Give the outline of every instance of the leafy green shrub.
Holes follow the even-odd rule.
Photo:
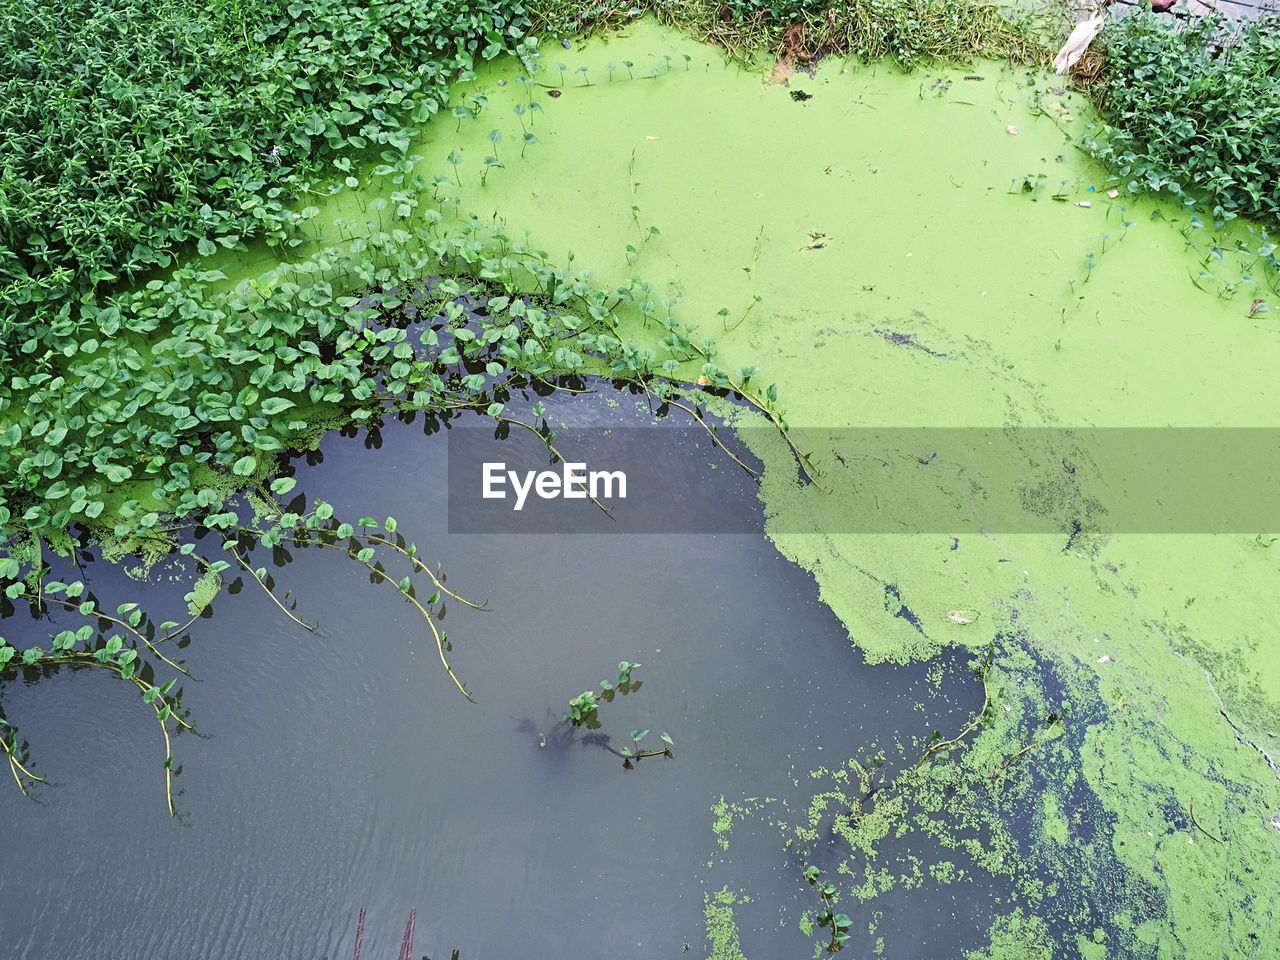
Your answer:
[[[590,355],[619,377],[647,375],[659,362],[654,351],[637,349],[611,335],[612,311],[627,290],[605,292],[537,257],[519,255],[492,225],[468,224],[462,234],[438,234],[428,208],[350,241],[227,290],[222,273],[191,264],[101,306],[82,304],[73,315],[97,333],[58,352],[59,367],[10,376],[7,387],[23,395],[20,407],[0,396],[8,424],[0,429],[0,529],[14,519],[29,531],[50,535],[77,523],[113,530],[120,537],[158,532],[163,513],[197,517],[216,509],[231,486],[257,479],[285,450],[298,448],[329,422],[362,421],[398,403],[429,410],[470,408],[500,414],[500,395],[510,377],[575,373]],[[502,292],[516,287],[517,270],[522,284],[542,291],[536,302]],[[411,317],[439,318],[410,337]]]
[[[1191,204],[1201,204],[1221,221],[1243,215],[1280,224],[1280,20],[1274,17],[1243,26],[1214,18],[1196,19],[1184,26],[1145,13],[1123,18],[1104,31],[1106,72],[1101,89],[1094,92],[1106,124],[1101,134],[1089,141],[1093,154],[1109,166],[1132,192],[1147,190],[1168,193]]]
[[[521,5],[488,0],[282,0],[152,3],[141,0],[70,0],[54,5],[35,0],[0,0],[0,319],[0,360],[62,346],[69,303],[100,285],[169,265],[174,248],[194,242],[203,252],[262,236],[286,246],[291,240],[286,206],[332,158],[384,145],[406,150],[415,125],[429,118],[447,97],[447,83],[479,53],[490,57],[513,45],[527,25]]]
[[[522,6],[497,0],[220,0],[208,8],[183,0],[152,10],[140,0],[78,0],[47,10],[31,0],[0,0],[0,392],[0,555],[39,571],[42,539],[65,551],[74,526],[112,535],[118,549],[164,549],[173,518],[208,520],[236,488],[266,480],[281,453],[307,445],[324,429],[404,405],[430,410],[475,409],[497,417],[510,379],[575,372],[590,355],[618,377],[648,377],[663,359],[613,337],[613,309],[625,302],[656,321],[652,297],[637,290],[604,291],[570,271],[555,269],[493,224],[445,219],[441,172],[429,183],[406,152],[419,125],[444,107],[461,119],[484,111],[483,97],[448,107],[450,83],[471,76],[474,54],[518,53],[529,71],[538,67]],[[303,207],[306,194],[363,188],[379,195],[361,206],[361,223],[335,222],[343,239],[313,252],[315,206]],[[264,243],[275,262],[235,288],[203,258],[220,248],[243,249],[250,238]],[[711,340],[694,344],[668,310],[669,350],[682,361],[698,353],[714,386],[731,386],[712,362]],[[449,158],[455,181],[474,169],[456,150]]]
[[[867,61],[891,58],[906,70],[928,62],[956,62],[982,55],[1028,63],[1047,62],[1048,52],[1026,16],[983,0],[724,0],[640,0],[624,8],[573,0],[527,0],[535,24],[554,33],[587,31],[624,25],[636,11],[652,12],[659,20],[693,32],[747,61],[761,49],[801,63],[827,56],[854,56]]]
[[[296,263],[268,289],[214,292],[222,277],[195,264],[128,294],[116,291],[171,267],[178,249],[203,255],[263,239],[283,262],[296,260],[312,209],[292,208],[315,182],[353,185],[352,164],[382,156],[375,175],[416,195],[405,154],[417,126],[445,105],[450,81],[472,68],[473,54],[489,57],[514,48],[528,27],[521,5],[492,0],[220,0],[208,6],[189,0],[157,5],[137,0],[73,0],[53,6],[32,0],[0,0],[0,366],[0,539],[15,526],[53,536],[71,523],[150,530],[163,510],[205,511],[219,502],[219,476],[246,482],[307,431],[308,413],[358,409],[379,387],[410,391],[425,374],[421,364],[410,371],[404,342],[362,337],[366,320],[349,294],[442,272],[459,248],[425,253],[428,223],[405,217],[417,200],[396,205],[396,230],[375,229],[338,255]],[[126,483],[137,496],[106,504]]]

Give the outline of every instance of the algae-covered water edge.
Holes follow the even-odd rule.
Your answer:
[[[5,168],[0,337],[0,739],[15,788],[1,795],[0,942],[13,957],[483,957],[934,958],[1262,958],[1280,954],[1280,749],[1274,601],[1280,581],[1275,498],[1280,271],[1257,131],[1269,123],[1265,28],[1168,31],[1153,13],[1110,23],[1097,49],[1065,78],[1042,70],[1057,23],[959,2],[905,16],[901,3],[588,11],[571,4],[357,3],[178,5],[144,38],[134,0],[95,0],[34,59],[42,85],[79,57],[131,91],[104,108],[90,82],[65,84],[65,115],[97,102],[114,143],[96,181],[61,136]],[[68,131],[5,86],[0,118],[24,145],[24,116]],[[1251,92],[1237,136],[1222,119],[1223,75]],[[1193,149],[1151,134],[1159,110]],[[146,132],[168,110],[173,133]]]

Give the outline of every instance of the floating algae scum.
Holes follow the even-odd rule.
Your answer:
[[[494,612],[458,611],[456,666],[482,698],[479,709],[423,696],[413,668],[435,652],[394,644],[398,613],[337,595],[340,567],[301,551],[278,574],[324,631],[314,641],[277,622],[260,592],[220,603],[185,654],[220,702],[199,710],[212,742],[186,747],[179,785],[191,829],[160,837],[145,815],[105,824],[91,801],[109,793],[141,811],[154,784],[130,766],[132,750],[38,718],[75,715],[85,677],[4,690],[5,704],[70,771],[62,788],[0,798],[31,876],[0,879],[0,924],[29,957],[58,935],[58,956],[97,956],[100,943],[183,945],[184,956],[341,956],[357,906],[400,917],[405,895],[423,908],[418,938],[476,955],[559,956],[569,924],[602,956],[656,956],[708,947],[716,960],[807,955],[847,929],[851,951],[896,956],[1269,957],[1280,949],[1271,913],[1280,893],[1277,685],[1268,657],[1276,626],[1263,601],[1280,587],[1280,549],[1265,535],[977,532],[852,532],[830,521],[864,494],[863,477],[843,459],[840,431],[854,427],[1276,426],[1277,314],[1250,307],[1275,298],[1247,224],[1218,236],[1190,211],[1119,194],[1070,142],[1087,131],[1088,113],[1047,76],[988,63],[912,74],[827,63],[778,85],[677,33],[645,23],[575,49],[545,45],[532,86],[512,60],[482,70],[415,148],[449,218],[475,215],[609,287],[644,291],[657,318],[671,310],[717,340],[723,369],[754,368],[760,385],[773,384],[814,483],[804,482],[782,433],[752,429],[760,414],[722,406],[764,468],[758,494],[769,540],[620,538],[606,547],[552,539],[444,538],[453,585],[480,584]],[[439,441],[388,425],[376,451],[331,436],[304,486],[353,515],[375,508],[441,530]],[[136,852],[159,851],[147,871],[158,897],[225,905],[163,932],[150,928],[155,897],[119,914],[105,935],[98,907],[60,911],[51,935],[38,904],[65,896],[84,905],[100,864],[68,882],[48,843],[99,853],[107,827]],[[616,747],[632,724],[671,731],[677,754],[625,772],[603,751],[558,740],[556,711],[622,657],[641,662],[642,689],[600,712]],[[348,191],[316,204],[317,245],[338,240],[377,200]],[[219,644],[260,645],[280,684],[199,652]],[[567,422],[604,402],[600,396],[550,405]],[[916,766],[920,754],[955,738],[954,760]],[[738,475],[720,482],[750,510],[756,491]],[[632,316],[627,333],[656,343],[666,329]],[[772,549],[810,574],[835,619],[803,597],[810,581]],[[925,659],[935,666],[953,696],[922,685]],[[581,594],[609,596],[608,612],[577,607]],[[233,263],[238,277],[256,272],[253,251]],[[971,658],[983,682],[959,687]]]
[[[475,167],[487,152],[485,122],[439,132],[431,148],[472,164],[459,208],[528,227],[534,246],[592,267],[596,280],[619,285],[638,274],[719,343],[722,366],[758,366],[783,397],[792,429],[861,426],[1275,426],[1280,329],[1253,301],[1274,299],[1249,226],[1217,238],[1193,212],[1117,194],[1067,138],[1085,134],[1089,117],[1046,76],[992,65],[913,74],[828,64],[778,87],[675,34],[642,25],[607,44],[543,55],[566,65],[541,74],[551,93],[523,176],[479,180]],[[1061,535],[817,535],[806,517],[859,497],[859,478],[828,451],[813,450],[825,473],[819,485],[798,484],[794,460],[781,438],[750,432],[766,467],[761,493],[771,537],[783,554],[810,570],[858,649],[874,661],[923,658],[956,643],[979,650],[996,637],[1059,663],[1099,708],[1075,737],[1079,770],[1101,806],[1100,825],[1085,825],[1064,808],[1068,841],[1098,828],[1097,842],[1163,902],[1161,910],[1111,903],[1119,943],[1081,942],[1078,950],[1126,955],[1267,956],[1280,946],[1270,912],[1280,878],[1280,838],[1271,822],[1280,804],[1272,757],[1279,737],[1273,649],[1276,621],[1260,598],[1280,588],[1280,560],[1266,535],[1092,537],[1073,544]],[[499,118],[526,93],[498,68],[480,84]],[[899,597],[915,616],[896,616]],[[1056,815],[1047,832],[1065,835]]]

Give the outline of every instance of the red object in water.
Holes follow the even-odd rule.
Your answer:
[[[413,946],[416,924],[416,907],[411,909],[398,956],[398,960],[412,960]],[[353,960],[361,960],[361,954],[366,912],[363,906],[360,911],[353,956]],[[454,951],[454,960],[457,960],[458,952]]]
[[[416,908],[411,908],[408,922],[406,928],[400,951],[399,960],[412,960],[413,944],[416,921]]]
[[[360,909],[356,940],[353,956],[353,960],[360,960],[365,918],[365,907]]]

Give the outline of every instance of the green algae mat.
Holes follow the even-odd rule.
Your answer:
[[[853,655],[874,661],[923,659],[951,645],[998,651],[992,671],[1050,712],[1060,698],[1076,704],[1057,762],[1075,771],[1095,804],[1086,810],[1063,784],[1044,782],[1038,856],[1107,858],[1160,902],[1157,910],[1117,900],[1108,930],[1041,932],[1080,956],[1263,957],[1280,950],[1272,914],[1280,889],[1280,788],[1271,758],[1280,740],[1276,621],[1269,602],[1280,587],[1280,553],[1266,534],[1095,534],[1072,542],[1044,533],[822,533],[811,521],[863,496],[858,475],[821,444],[821,432],[856,427],[1276,427],[1280,333],[1254,252],[1259,234],[1244,223],[1217,235],[1191,210],[1129,198],[1072,144],[1089,130],[1090,113],[1046,76],[993,64],[917,73],[828,63],[779,84],[673,32],[642,24],[608,41],[546,52],[536,98],[502,65],[481,76],[465,96],[483,95],[509,123],[440,122],[423,145],[427,168],[447,172],[458,209],[527,232],[531,244],[612,288],[641,276],[653,296],[718,340],[722,365],[758,368],[823,471],[819,483],[804,483],[786,443],[764,431],[743,431],[766,466],[760,493],[777,549],[814,574],[824,599],[848,627]],[[990,956],[1034,955],[1033,924],[1014,916],[994,931]],[[708,903],[717,957],[737,953],[724,923],[733,897]],[[1029,691],[1028,655],[1054,664],[1063,689]],[[503,168],[484,169],[497,144]],[[538,143],[514,156],[531,129]]]

